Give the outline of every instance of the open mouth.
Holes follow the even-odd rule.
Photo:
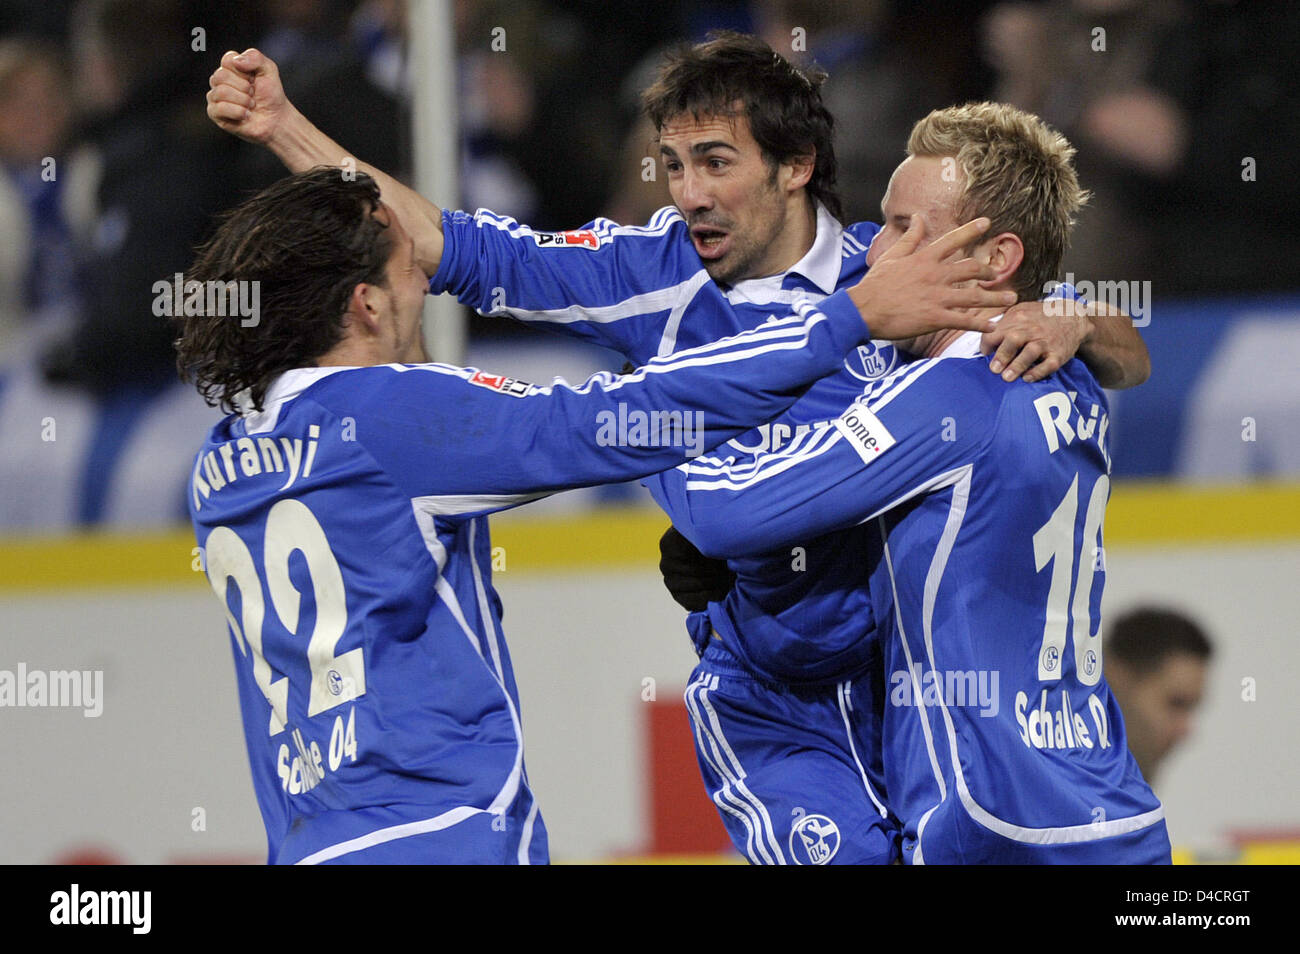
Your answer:
[[[728,244],[729,235],[727,231],[706,226],[699,226],[691,229],[691,234],[697,253],[704,259],[715,259],[725,254]]]

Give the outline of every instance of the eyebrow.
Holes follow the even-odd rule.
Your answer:
[[[739,151],[737,147],[725,141],[717,140],[695,144],[690,149],[691,154],[702,155],[716,148],[723,148],[738,153]],[[660,149],[661,153],[665,155],[676,156],[676,151],[665,145],[661,144]]]

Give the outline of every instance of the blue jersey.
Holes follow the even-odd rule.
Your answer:
[[[784,273],[721,287],[709,278],[691,241],[685,220],[675,208],[661,209],[645,227],[620,226],[603,218],[571,232],[540,232],[488,211],[443,213],[444,253],[430,291],[450,292],[482,314],[505,316],[612,348],[636,363],[763,324],[774,314],[785,314],[797,295],[811,301],[858,283],[866,272],[867,249],[880,227],[870,222],[843,227],[819,205],[814,243],[804,257]],[[732,568],[743,582],[727,601],[690,617],[687,624],[701,653],[713,629],[724,635],[733,651],[751,671],[765,679],[788,684],[830,684],[859,676],[872,661],[866,638],[873,628],[872,602],[857,573],[864,541],[855,530],[804,541],[796,552],[789,548],[730,560]],[[872,386],[898,366],[899,354],[890,343],[868,341],[849,356],[839,374],[817,382],[786,414],[728,443],[739,453],[758,453],[818,441],[819,433],[844,406],[844,395]],[[1055,294],[1073,297],[1073,288],[1062,285]]]
[[[193,467],[189,505],[208,575],[230,623],[247,748],[273,863],[355,860],[543,860],[546,840],[524,774],[518,698],[500,626],[501,603],[491,584],[491,548],[485,514],[562,489],[637,477],[675,464],[782,412],[813,379],[834,371],[866,333],[848,295],[839,295],[761,328],[664,359],[626,376],[596,375],[581,386],[535,386],[498,375],[438,365],[298,369],[276,379],[260,412],[228,416],[213,428]],[[471,828],[491,841],[490,849],[460,834]],[[450,854],[431,836],[449,831]]]
[[[741,457],[730,453],[709,455],[647,481],[679,529],[707,554],[734,556],[799,545],[819,534],[850,526],[863,526],[868,541],[862,564],[885,656],[884,761],[889,806],[902,819],[908,860],[923,860],[927,822],[947,833],[968,822],[1006,845],[1075,846],[1154,830],[1163,839],[1163,810],[1128,753],[1120,711],[1102,676],[1100,605],[1105,575],[1101,526],[1109,491],[1106,396],[1080,362],[1072,361],[1045,382],[1005,384],[978,353],[979,335],[959,338],[940,358],[908,363],[876,386],[843,390],[843,410],[819,436],[777,452]],[[941,835],[935,850],[954,849]]]
[[[431,293],[450,293],[481,314],[504,316],[611,348],[637,364],[759,326],[774,316],[788,315],[795,299],[816,302],[835,291],[856,284],[866,272],[866,252],[879,227],[871,222],[842,227],[824,208],[819,206],[815,242],[805,257],[782,274],[721,287],[709,277],[691,241],[685,220],[675,208],[660,209],[646,226],[621,226],[603,218],[566,233],[539,232],[492,212],[443,211],[444,249],[439,268],[430,282]],[[866,343],[845,361],[845,372],[868,381],[883,376],[897,361],[893,347],[885,342]],[[737,445],[754,451],[781,444],[793,437],[794,425],[749,434]],[[816,385],[797,405],[818,404]]]
[[[865,275],[867,249],[880,227],[870,222],[843,227],[819,205],[815,241],[806,255],[784,273],[722,287],[710,279],[692,243],[686,222],[675,208],[661,209],[646,227],[624,227],[603,219],[566,233],[537,232],[506,217],[489,212],[443,212],[444,253],[430,291],[451,293],[484,315],[502,315],[609,347],[637,363],[760,325],[774,315],[786,314],[797,295],[813,301],[857,283]],[[713,616],[693,614],[688,624],[701,652],[712,628],[732,637],[730,645],[750,670],[767,679],[788,683],[832,683],[861,673],[871,654],[863,639],[872,630],[871,602],[858,574],[862,537],[851,530],[806,543],[798,554],[786,550],[734,560],[731,566],[745,583],[736,600],[714,608]],[[839,374],[817,383],[783,416],[731,441],[729,445],[740,453],[771,451],[810,440],[844,407],[843,394],[882,379],[900,360],[891,343],[866,342],[849,356]],[[817,646],[806,642],[809,631],[818,633]]]

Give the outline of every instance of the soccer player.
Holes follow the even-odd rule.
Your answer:
[[[491,548],[485,515],[562,489],[642,476],[672,465],[781,413],[813,379],[835,372],[868,334],[861,317],[877,294],[896,300],[910,273],[938,276],[967,305],[1000,300],[1006,292],[953,286],[992,271],[956,254],[990,224],[982,219],[955,232],[940,251],[913,250],[845,292],[759,328],[657,360],[626,376],[595,375],[580,387],[535,385],[479,371],[427,363],[419,324],[429,278],[415,258],[414,244],[370,178],[321,169],[290,176],[234,209],[196,259],[179,303],[178,367],[210,402],[232,412],[213,428],[195,462],[188,501],[207,572],[231,628],[246,742],[273,863],[430,861],[493,862],[546,860],[546,837],[524,770],[518,699],[491,581]],[[208,290],[237,286],[257,306],[251,316],[223,318],[202,305]],[[609,421],[654,415],[671,422],[660,442],[607,435]],[[894,330],[950,324],[954,317],[921,309]],[[987,321],[966,315],[967,326],[983,329]]]
[[[841,226],[834,184],[833,120],[820,99],[821,74],[799,70],[752,36],[724,35],[673,55],[645,97],[676,207],[661,210],[646,227],[623,227],[603,219],[568,233],[540,233],[493,212],[444,212],[376,170],[386,196],[413,232],[421,262],[433,275],[431,291],[451,291],[484,314],[500,314],[601,343],[639,363],[752,327],[788,312],[797,295],[814,302],[859,280],[867,269],[867,249],[880,227],[871,223]],[[1127,318],[1090,317],[1085,309],[1029,301],[1014,306],[986,341],[997,350],[990,367],[1009,378],[1046,376],[1078,350],[1110,387],[1138,384],[1148,372],[1145,348]],[[224,129],[269,147],[291,170],[338,162],[347,155],[287,103],[274,64],[252,51],[225,54],[208,93],[208,115]],[[827,608],[797,605],[781,623],[791,633],[780,659],[741,658],[749,677],[786,684],[845,684],[874,662],[859,635],[871,607],[861,586],[845,597],[857,613],[837,612],[835,618],[852,622],[843,632],[830,629]],[[739,795],[714,795],[740,849],[754,860],[786,860],[784,848],[753,849],[755,827],[778,846],[788,844],[797,809],[813,810],[799,801],[772,814],[741,779]],[[818,382],[788,414],[735,441],[738,451],[773,449],[804,440],[843,406],[830,382]],[[876,757],[858,750],[848,728],[873,736],[868,715],[851,707],[852,685],[844,685],[846,716],[836,704],[825,715],[838,727],[836,779],[823,784],[827,792],[856,788],[855,806],[867,797]],[[852,533],[808,553],[799,575],[811,599],[857,547]],[[877,339],[852,355],[839,376],[858,385],[882,379],[899,361],[892,346]],[[893,836],[870,834],[859,852],[847,843],[834,860],[890,860]],[[708,618],[698,614],[689,620],[696,648],[703,653],[711,637]],[[879,797],[853,830],[890,823]],[[823,632],[821,648],[805,653],[799,633]],[[779,787],[803,787],[808,775],[794,766]],[[827,665],[831,645],[845,650],[837,665]],[[909,241],[919,241],[925,225],[917,215]],[[766,572],[789,573],[788,554]],[[775,738],[773,751],[786,751],[789,742]]]
[[[819,546],[818,534],[857,527],[874,628],[861,642],[880,647],[885,679],[865,685],[854,705],[880,714],[887,804],[902,822],[902,856],[907,863],[1168,863],[1169,844],[1161,807],[1127,748],[1123,719],[1104,678],[1099,612],[1105,576],[1101,528],[1110,486],[1107,398],[1082,362],[1071,360],[1043,381],[1008,383],[988,373],[978,336],[947,330],[899,344],[910,361],[866,387],[843,381],[841,413],[809,438],[772,453],[707,455],[647,482],[680,531],[708,555],[744,558]],[[986,103],[935,111],[917,124],[882,205],[886,224],[868,259],[886,254],[918,214],[943,224],[976,213],[995,222],[971,253],[999,273],[993,286],[1031,297],[1058,272],[1074,214],[1083,202],[1065,139],[1014,107]],[[808,599],[793,576],[760,575],[742,565],[726,604],[709,606],[715,627],[753,653],[780,656],[762,619]],[[729,640],[705,652],[695,702],[724,710],[709,713],[715,743],[727,729],[747,732],[745,703],[795,724],[838,702],[848,718],[843,690],[777,707],[778,695],[726,687]],[[830,818],[803,816],[789,847],[816,862],[835,854],[845,836]],[[819,581],[829,589],[853,587],[852,571]],[[811,626],[801,652],[821,650],[819,628]],[[816,604],[841,611],[850,603],[834,595]]]

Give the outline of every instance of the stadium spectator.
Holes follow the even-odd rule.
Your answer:
[[[45,352],[45,372],[51,382],[77,385],[100,397],[134,391],[149,394],[173,383],[172,331],[153,314],[154,283],[182,270],[213,214],[234,199],[229,143],[193,117],[191,72],[199,58],[192,55],[184,6],[176,0],[88,0],[78,8],[73,32],[78,82],[84,105],[92,111],[88,136],[99,152],[103,168],[96,198],[98,213],[88,260],[85,308],[72,332]]]
[[[1171,172],[1182,131],[1165,102],[1141,92],[1157,50],[1166,37],[1187,15],[1180,3],[1157,3],[1146,0],[1055,0],[1046,4],[1004,3],[994,8],[983,22],[984,56],[997,73],[992,98],[1035,112],[1080,146],[1079,173],[1094,193],[1090,207],[1080,218],[1065,262],[1067,270],[1093,281],[1150,278],[1159,258],[1151,215],[1134,215],[1132,203],[1158,178]],[[1114,108],[1128,102],[1128,109]]]
[[[269,5],[268,20],[258,42],[260,47],[280,50],[285,63],[292,63],[290,89],[296,100],[312,106],[331,136],[346,142],[366,142],[366,156],[382,156],[396,175],[407,176],[411,168],[408,103],[404,101],[402,63],[393,61],[392,50],[403,43],[404,19],[393,4],[367,4],[357,10],[350,22],[345,4],[323,0],[278,0]],[[244,186],[262,187],[275,181],[283,174],[279,165],[258,150],[240,150],[239,182]]]
[[[84,150],[73,154],[69,148],[72,107],[63,61],[56,49],[39,42],[15,38],[0,42],[0,213],[0,231],[7,237],[0,249],[0,350],[10,349],[27,329],[64,320],[75,311],[79,286],[77,274],[77,241],[88,230],[92,204],[88,193],[95,180],[93,158]]]
[[[905,140],[917,117],[950,103],[952,96],[935,69],[917,70],[912,46],[899,34],[900,18],[890,16],[890,4],[882,0],[763,0],[755,4],[762,37],[776,50],[802,66],[814,63],[829,74],[822,96],[836,123],[835,148],[839,164],[838,183],[848,221],[875,220],[879,215],[879,202],[902,155],[897,145]]]
[[[1292,186],[1300,126],[1280,121],[1300,94],[1296,72],[1277,69],[1300,53],[1300,7],[1261,0],[1242,0],[1196,5],[1164,0],[1054,0],[1045,4],[1005,3],[995,7],[984,21],[985,56],[998,74],[993,96],[1038,113],[1081,146],[1080,174],[1093,186],[1092,210],[1081,218],[1065,267],[1092,280],[1149,279],[1159,295],[1300,288],[1300,195]],[[1270,268],[1259,269],[1258,247],[1271,248]],[[1216,241],[1187,241],[1213,227]]]
[[[1105,645],[1107,678],[1123,712],[1128,733],[1129,746],[1147,780],[1151,781],[1170,752],[1191,733],[1194,715],[1202,700],[1213,647],[1202,627],[1182,612],[1154,607],[1140,607],[1119,617],[1111,626]]]

